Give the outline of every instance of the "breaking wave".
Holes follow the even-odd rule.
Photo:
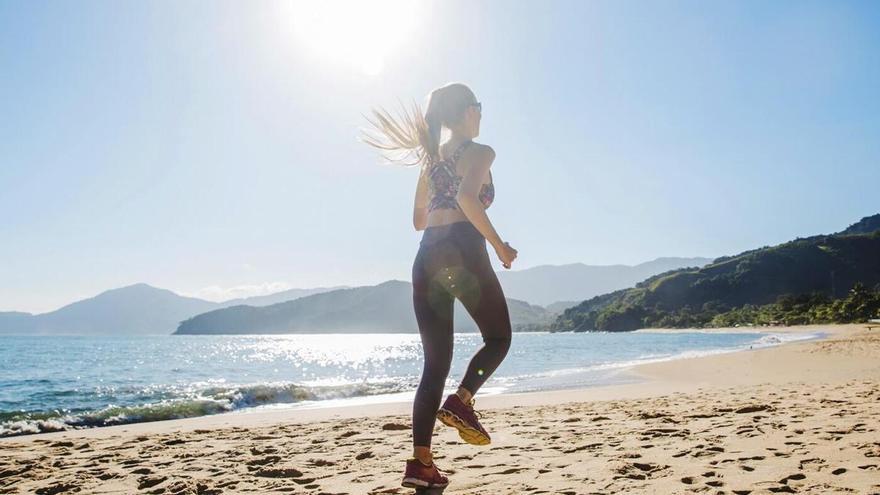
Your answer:
[[[269,383],[238,386],[209,386],[190,396],[165,399],[157,402],[135,405],[110,405],[99,410],[69,411],[0,412],[0,437],[78,429],[203,416],[274,404],[291,404],[304,402],[369,396],[401,392],[413,388],[413,384],[392,381],[373,383],[366,382],[337,385],[324,385],[310,386],[291,383]]]

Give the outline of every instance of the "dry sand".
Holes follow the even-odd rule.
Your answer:
[[[482,448],[461,443],[454,431],[439,424],[434,432],[438,464],[452,479],[445,493],[474,494],[706,493],[711,494],[828,493],[880,494],[880,331],[868,332],[860,325],[784,328],[771,331],[831,331],[829,339],[789,344],[773,348],[645,365],[632,370],[645,380],[636,384],[568,391],[502,395],[477,398],[494,443]],[[412,492],[399,486],[403,463],[410,453],[409,404],[400,403],[340,408],[234,414],[0,439],[0,493],[200,493],[396,494]]]

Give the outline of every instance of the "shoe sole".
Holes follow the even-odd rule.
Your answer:
[[[491,443],[491,439],[486,435],[476,429],[471,427],[455,414],[450,411],[444,409],[440,409],[437,414],[437,418],[444,424],[458,430],[460,438],[469,444],[483,446]]]
[[[402,482],[402,486],[408,488],[420,489],[427,488],[444,488],[448,486],[448,483],[443,484],[431,483],[421,480],[417,478],[404,478]]]

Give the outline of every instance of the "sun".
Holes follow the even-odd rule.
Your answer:
[[[344,64],[359,70],[368,75],[376,75],[382,72],[387,58],[406,41],[410,40],[418,20],[417,15],[420,2],[413,0],[318,0],[314,1],[294,1],[289,4],[296,38],[313,55],[326,62]]]

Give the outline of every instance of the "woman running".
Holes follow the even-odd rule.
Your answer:
[[[490,436],[478,420],[473,397],[506,356],[511,342],[511,326],[506,300],[487,253],[486,240],[492,245],[503,266],[509,270],[518,253],[497,234],[485,211],[494,200],[494,187],[490,170],[495,154],[491,147],[472,141],[479,135],[482,105],[465,84],[451,83],[430,92],[424,116],[417,105],[396,120],[385,110],[374,110],[372,124],[380,133],[380,138],[366,136],[365,142],[389,153],[403,152],[391,160],[403,162],[414,155],[410,165],[419,165],[421,171],[416,189],[414,207],[414,228],[424,231],[412,269],[413,301],[424,353],[424,367],[413,405],[413,457],[406,462],[403,486],[415,488],[444,488],[449,481],[432,462],[431,438],[436,419],[456,429],[464,441],[477,445],[490,444]],[[478,325],[484,344],[473,356],[457,391],[440,404],[453,355],[453,304],[457,297]],[[442,128],[449,129],[450,137],[440,144]]]

